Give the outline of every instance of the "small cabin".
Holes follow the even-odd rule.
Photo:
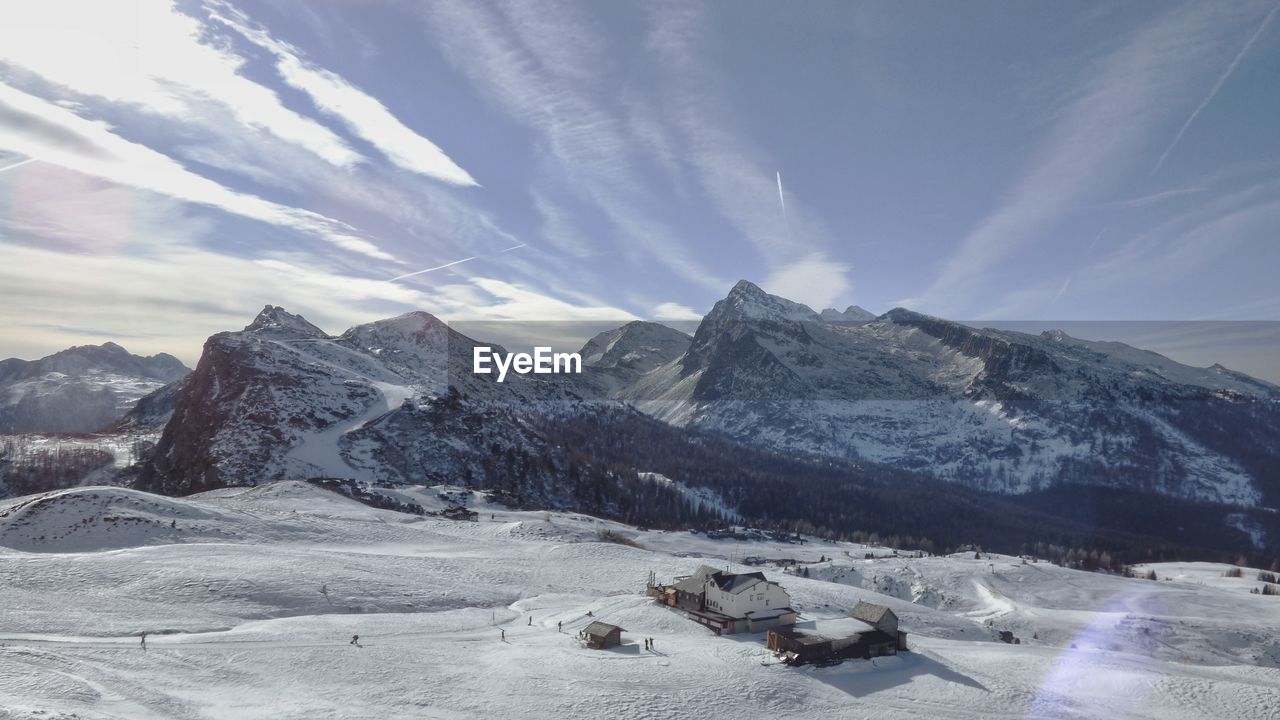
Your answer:
[[[595,621],[579,632],[578,637],[591,649],[605,649],[621,645],[621,635],[624,629],[616,625]]]

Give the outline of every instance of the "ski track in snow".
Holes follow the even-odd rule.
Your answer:
[[[200,718],[629,718],[722,717],[748,713],[780,718],[1203,718],[1273,718],[1280,705],[1280,616],[1275,599],[1248,594],[1251,578],[1222,578],[1224,566],[1204,563],[1154,564],[1161,582],[1074,571],[1006,556],[897,557],[891,549],[847,543],[715,540],[686,532],[646,531],[574,513],[512,511],[468,490],[402,487],[396,493],[435,511],[462,499],[481,514],[476,523],[376,510],[302,482],[283,482],[250,489],[228,488],[178,500],[113,488],[78,489],[0,502],[0,716],[3,720]],[[808,565],[808,579],[768,566],[765,574],[787,587],[804,620],[838,617],[859,600],[885,603],[901,616],[912,653],[824,668],[781,666],[763,645],[763,635],[718,636],[642,596],[649,571],[664,581],[704,564],[753,571],[730,560],[749,556],[798,559]],[[625,627],[623,647],[605,651],[583,649],[574,634],[596,618]],[[597,542],[603,528],[622,534],[642,547]],[[1021,645],[997,642],[1000,630],[1015,632]],[[640,649],[644,637],[656,637],[655,653]],[[83,522],[110,513],[118,522]]]
[[[327,366],[340,374],[348,375],[367,383],[378,391],[380,399],[369,405],[363,413],[349,420],[337,423],[320,432],[306,435],[287,453],[287,459],[313,469],[323,476],[364,480],[373,480],[370,470],[353,468],[341,454],[340,440],[345,434],[361,428],[369,422],[399,407],[414,395],[414,390],[409,386],[380,381],[361,375],[298,347],[303,342],[334,344],[329,341],[296,341],[278,341],[300,355],[315,363]]]

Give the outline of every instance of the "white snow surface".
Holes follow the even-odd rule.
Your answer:
[[[469,491],[446,487],[397,489],[396,493],[431,510],[462,502],[481,513],[476,523],[376,510],[304,483],[283,482],[176,499],[116,488],[81,488],[0,502],[0,719],[123,718],[622,718],[767,716],[781,718],[1275,718],[1280,700],[1280,599],[1249,594],[1256,570],[1225,579],[1226,566],[1200,563],[1154,565],[1159,582],[1082,572],[1005,556],[898,557],[891,549],[843,543],[713,540],[693,533],[648,531],[572,513],[511,511]],[[899,615],[912,652],[825,668],[783,666],[763,645],[763,635],[717,636],[641,594],[649,572],[666,581],[706,563],[745,571],[732,558],[798,559],[810,578],[768,566],[760,569],[789,589],[803,622],[830,628],[859,600],[884,603]],[[606,651],[585,650],[573,636],[593,618],[625,627],[624,646]],[[629,538],[639,547],[597,541],[605,528]],[[998,642],[1000,630],[1013,631],[1020,645]],[[645,637],[655,638],[654,652],[641,650]]]
[[[302,436],[298,443],[288,452],[288,459],[302,466],[306,473],[322,476],[374,480],[372,471],[365,468],[356,468],[344,458],[341,452],[341,439],[348,433],[363,427],[369,422],[399,407],[415,395],[412,387],[384,382],[371,381],[370,385],[378,391],[380,399],[366,407],[363,413],[349,420],[333,424],[321,431]]]

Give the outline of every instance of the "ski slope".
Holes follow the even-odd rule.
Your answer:
[[[647,531],[572,513],[511,511],[472,492],[449,488],[407,488],[396,492],[432,510],[463,502],[481,514],[477,523],[380,511],[303,483],[286,482],[175,499],[115,488],[83,488],[0,503],[0,718],[212,718],[639,718],[754,715],[788,718],[1274,718],[1280,709],[1280,599],[1250,595],[1252,571],[1242,579],[1221,578],[1225,565],[1156,565],[1159,582],[1074,571],[1004,556],[896,557],[890,549],[849,544],[713,540],[686,532]],[[762,634],[719,637],[642,596],[650,570],[663,580],[706,564],[751,570],[733,561],[747,557],[794,558],[810,571],[807,579],[767,566],[765,573],[788,588],[804,620],[839,617],[860,599],[887,604],[900,615],[912,653],[826,668],[783,667],[764,647]],[[625,627],[624,646],[606,651],[584,650],[573,635],[594,618]],[[598,541],[602,529],[619,533],[640,547]],[[999,643],[1000,630],[1015,632],[1022,644]],[[644,637],[656,638],[653,653],[641,650]]]

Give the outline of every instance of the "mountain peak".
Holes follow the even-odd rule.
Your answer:
[[[808,306],[768,293],[750,281],[740,280],[731,290],[724,300],[719,301],[712,311],[713,315],[727,315],[739,319],[809,321],[819,319],[819,315]]]
[[[869,322],[876,319],[876,315],[856,305],[850,305],[842,312],[832,308],[828,308],[821,311],[820,318],[825,321],[838,322]]]
[[[307,321],[304,317],[290,313],[280,306],[266,305],[250,325],[246,326],[244,330],[248,332],[260,331],[283,332],[290,334],[298,334],[314,337],[327,337],[326,333],[316,326]]]
[[[731,297],[735,295],[760,296],[768,296],[764,290],[754,283],[745,279],[741,279],[731,289],[729,295]]]

